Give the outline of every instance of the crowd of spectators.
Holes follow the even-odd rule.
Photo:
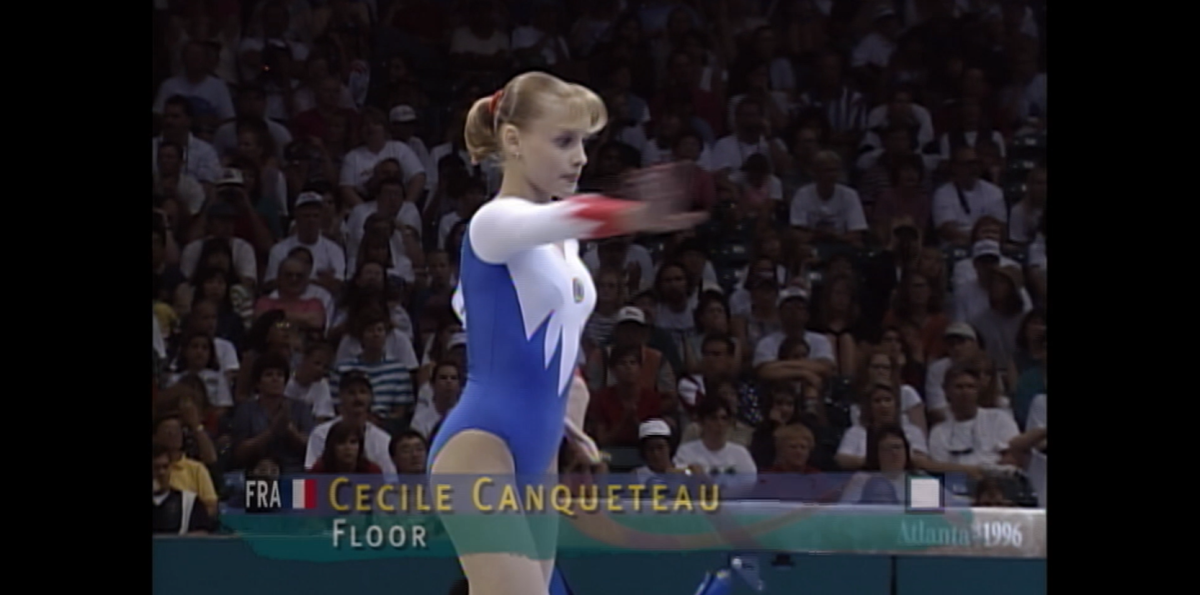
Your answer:
[[[195,532],[213,527],[234,477],[304,473],[423,473],[429,440],[458,398],[465,376],[465,334],[451,307],[462,236],[472,214],[499,186],[496,164],[471,164],[463,143],[467,107],[521,71],[537,69],[588,85],[605,99],[610,124],[592,140],[581,191],[606,191],[634,168],[671,161],[694,162],[692,206],[713,213],[703,228],[667,236],[618,238],[585,244],[582,257],[593,273],[599,300],[585,331],[583,371],[592,393],[586,430],[613,456],[608,466],[652,481],[683,471],[770,491],[770,474],[807,477],[806,499],[853,502],[903,499],[903,473],[963,474],[977,505],[1044,505],[1046,436],[1046,104],[1045,0],[155,0],[152,152],[155,532]],[[579,467],[564,449],[563,470]]]

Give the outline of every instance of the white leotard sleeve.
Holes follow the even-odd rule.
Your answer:
[[[499,197],[485,204],[472,218],[468,229],[469,239],[476,255],[483,261],[495,264],[505,262],[516,253],[539,245],[571,239],[594,239],[619,235],[624,233],[618,223],[619,217],[630,209],[638,207],[638,203],[592,195],[582,195],[551,203],[534,203],[524,199],[511,197]]]

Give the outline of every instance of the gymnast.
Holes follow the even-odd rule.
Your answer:
[[[472,160],[499,159],[504,173],[497,197],[482,206],[472,218],[463,239],[459,284],[453,301],[467,333],[467,380],[459,403],[449,413],[429,450],[430,478],[481,474],[511,478],[518,485],[531,476],[543,481],[556,476],[558,451],[564,437],[587,459],[598,463],[601,455],[593,440],[581,430],[589,396],[577,368],[583,328],[593,309],[597,294],[588,270],[579,256],[579,241],[638,233],[665,233],[693,227],[706,219],[706,213],[684,212],[684,185],[675,183],[670,168],[656,168],[635,173],[626,198],[576,194],[579,177],[587,159],[583,143],[606,125],[607,113],[602,101],[592,90],[537,71],[516,76],[494,95],[476,100],[469,112],[464,135]],[[546,595],[550,589],[557,544],[557,517],[543,513],[492,515],[446,513],[441,517],[458,555],[472,595]]]

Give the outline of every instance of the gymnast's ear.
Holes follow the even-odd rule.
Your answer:
[[[499,141],[506,158],[519,158],[521,153],[520,140],[520,131],[516,126],[510,123],[501,124],[499,134]]]

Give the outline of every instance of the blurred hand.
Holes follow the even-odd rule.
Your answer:
[[[598,447],[593,439],[572,423],[568,421],[565,426],[565,435],[569,442],[575,450],[577,455],[581,460],[594,465],[603,462],[605,456]]]
[[[275,433],[283,433],[287,431],[291,423],[290,415],[286,404],[282,404],[278,409],[271,421],[271,430]]]
[[[181,399],[179,407],[181,420],[186,427],[193,428],[200,425],[199,411],[195,403],[190,399]]]

